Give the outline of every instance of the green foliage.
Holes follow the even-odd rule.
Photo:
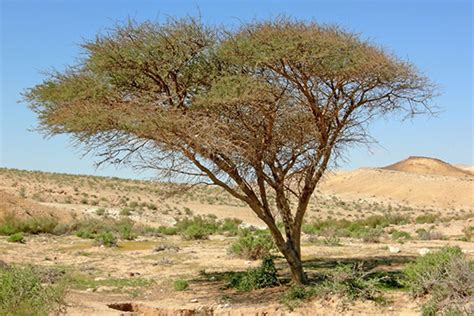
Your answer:
[[[97,214],[95,215],[102,216],[106,214],[106,212],[105,208],[99,208],[97,209],[96,209],[95,213]]]
[[[382,301],[383,297],[380,291],[377,287],[379,281],[375,279],[369,278],[367,274],[363,270],[356,266],[348,265],[341,265],[326,273],[326,279],[315,287],[317,295],[322,296],[329,296],[335,294],[350,300],[367,300]]]
[[[129,207],[125,207],[121,209],[119,213],[120,216],[129,216],[133,213],[133,209]]]
[[[317,294],[316,287],[307,286],[293,285],[287,290],[286,290],[281,299],[281,303],[291,310],[298,306],[305,301],[309,300]]]
[[[252,269],[242,273],[232,273],[228,279],[227,286],[242,291],[249,291],[255,289],[263,288],[272,287],[278,284],[277,270],[271,257],[267,257],[263,259],[262,264],[258,268]]]
[[[186,290],[189,286],[189,284],[187,280],[181,279],[176,279],[174,283],[174,289],[177,291],[182,291]]]
[[[418,216],[414,219],[417,224],[421,224],[434,223],[440,219],[440,215],[438,214],[425,214]]]
[[[137,234],[133,231],[134,225],[133,221],[123,221],[119,223],[118,227],[117,227],[121,238],[127,240],[134,240],[137,236]]]
[[[37,270],[31,267],[13,267],[0,268],[0,315],[22,315],[26,316],[47,315],[59,312],[62,307],[65,306],[64,299],[66,292],[66,286],[64,281],[62,280],[53,284],[44,285],[40,275]]]
[[[224,218],[222,222],[220,223],[219,232],[224,234],[228,236],[235,236],[238,234],[239,230],[239,226],[242,222],[242,220],[235,218]]]
[[[7,240],[9,242],[13,242],[24,243],[25,241],[23,234],[20,231],[19,233],[15,233],[9,236]]]
[[[158,226],[158,232],[165,235],[175,235],[179,232],[178,231],[176,227],[163,226],[160,226],[159,228]]]
[[[397,240],[410,240],[412,238],[410,234],[408,232],[396,230],[393,230],[391,233],[391,235],[392,239]]]
[[[469,262],[459,247],[445,247],[440,250],[418,258],[415,262],[407,265],[404,270],[405,278],[405,283],[413,296],[428,296],[429,300],[422,307],[423,315],[433,315],[444,314],[457,315],[467,314],[465,303],[474,298],[474,262]]]
[[[106,247],[116,247],[117,245],[117,239],[112,232],[103,232],[94,237],[96,241],[99,245],[102,245]]]
[[[276,248],[271,235],[268,230],[259,230],[253,231],[249,229],[239,229],[239,235],[238,239],[231,244],[229,250],[230,253],[246,259],[251,260],[261,259],[268,256],[272,250],[276,249]]]
[[[23,220],[16,218],[13,214],[9,214],[5,216],[0,224],[0,235],[9,235],[20,232],[34,234],[47,233],[54,234],[56,226],[58,225],[58,221],[56,219],[49,217],[36,217]]]

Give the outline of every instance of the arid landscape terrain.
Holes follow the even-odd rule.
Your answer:
[[[4,169],[0,169],[0,252],[0,265],[32,265],[41,271],[46,283],[64,279],[67,284],[66,305],[61,309],[71,315],[117,315],[132,312],[142,315],[328,315],[338,314],[357,315],[418,315],[425,299],[421,297],[414,299],[397,278],[406,264],[425,254],[447,246],[458,246],[467,258],[474,259],[474,177],[471,166],[454,166],[440,160],[421,157],[411,157],[384,168],[364,168],[352,171],[334,171],[327,173],[313,197],[303,226],[302,253],[305,268],[309,276],[316,279],[328,269],[343,265],[355,266],[367,275],[380,276],[387,286],[376,289],[384,300],[352,299],[338,295],[322,295],[306,299],[297,295],[289,296],[288,272],[282,256],[272,249],[281,285],[275,287],[245,291],[229,287],[228,275],[259,267],[261,260],[236,251],[234,246],[244,230],[257,231],[266,227],[246,206],[220,189],[203,185],[190,186],[158,182]],[[16,240],[12,238],[17,224],[22,222],[25,227]],[[211,227],[203,233],[197,226]]]

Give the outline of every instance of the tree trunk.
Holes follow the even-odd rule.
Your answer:
[[[306,284],[308,282],[307,277],[303,269],[301,258],[295,256],[289,253],[288,255],[284,254],[287,261],[289,265],[291,272],[291,278],[294,283],[300,285]]]
[[[304,272],[300,253],[297,247],[291,239],[285,241],[279,231],[276,225],[269,225],[270,231],[272,234],[277,247],[284,256],[290,268],[291,274],[291,279],[295,284],[302,285],[307,283],[307,278]]]

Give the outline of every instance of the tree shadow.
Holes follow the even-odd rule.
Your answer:
[[[369,257],[350,257],[326,258],[322,257],[303,260],[303,267],[308,270],[315,270],[333,268],[342,265],[350,265],[357,266],[366,271],[372,270],[376,268],[390,270],[396,269],[407,263],[414,261],[417,257],[413,256],[371,256]]]

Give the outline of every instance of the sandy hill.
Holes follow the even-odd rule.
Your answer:
[[[474,176],[470,171],[461,169],[454,166],[441,160],[433,158],[423,157],[418,157],[414,156],[398,162],[394,164],[384,167],[382,169],[398,171],[421,174],[427,174],[447,176]]]
[[[462,170],[440,160],[436,159],[420,157],[411,157],[407,159],[383,168],[364,168],[353,171],[328,173],[321,185],[320,190],[343,197],[351,199],[367,198],[376,199],[428,208],[452,208],[469,210],[474,209],[474,178],[470,172]]]
[[[17,218],[26,219],[36,217],[50,217],[55,219],[61,222],[68,222],[71,218],[70,212],[66,212],[55,208],[48,207],[32,201],[14,196],[15,195],[0,190],[0,219],[11,214]]]

